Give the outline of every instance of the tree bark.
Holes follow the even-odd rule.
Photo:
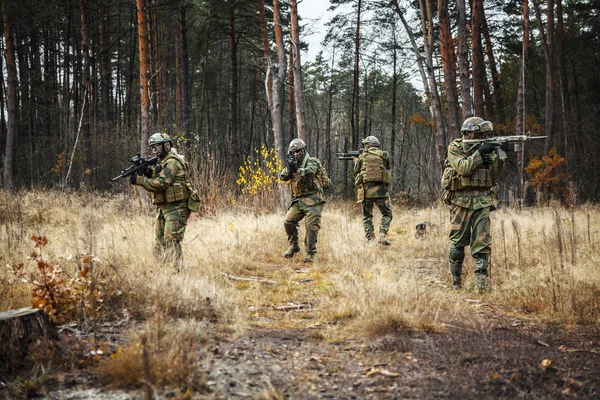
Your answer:
[[[357,149],[360,142],[359,137],[359,96],[360,98],[359,89],[359,70],[360,48],[360,32],[361,14],[362,0],[358,0],[357,7],[357,20],[355,34],[355,51],[354,64],[353,87],[351,109],[351,117],[352,141],[351,146]]]
[[[273,0],[274,24],[275,39],[276,43],[278,57],[278,61],[275,66],[271,66],[273,77],[272,83],[273,87],[273,92],[272,123],[274,135],[274,144],[280,160],[283,160],[286,153],[285,148],[283,126],[283,109],[285,96],[284,89],[287,65],[286,56],[283,39],[283,33],[281,21],[280,6],[279,0]]]
[[[557,31],[558,41],[557,45],[558,51],[559,73],[560,83],[560,90],[561,108],[563,120],[563,137],[564,153],[568,170],[570,170],[570,159],[569,132],[571,132],[571,125],[570,121],[571,115],[571,108],[569,98],[569,93],[568,80],[566,66],[566,54],[565,39],[564,20],[562,1],[558,0],[556,4],[557,6]]]
[[[14,49],[14,43],[11,29],[12,29],[7,5],[3,2],[2,8],[3,12],[5,51],[7,74],[7,131],[6,146],[3,163],[3,187],[9,189],[13,189],[14,185],[13,179],[14,153],[15,140],[17,128],[17,76]]]
[[[148,53],[146,37],[145,11],[144,0],[136,0],[137,10],[138,40],[139,49],[140,87],[141,119],[141,135],[140,154],[145,157],[147,153],[149,134],[149,104],[148,81]]]
[[[486,49],[486,53],[492,81],[494,105],[493,112],[495,113],[489,117],[496,122],[505,123],[505,119],[504,104],[502,96],[502,85],[500,79],[500,75],[498,72],[491,39],[485,14],[483,14],[483,33]]]
[[[530,24],[529,15],[529,7],[528,0],[523,0],[523,36],[521,70],[518,88],[516,110],[517,108],[516,123],[516,130],[517,134],[525,134],[525,109],[526,111],[525,94],[526,84],[525,77],[527,66],[529,43]],[[522,205],[524,201],[524,148],[522,147],[518,154],[519,191],[518,195]]]
[[[229,2],[229,31],[230,59],[230,94],[229,92],[230,97],[229,101],[230,105],[229,110],[230,115],[229,130],[229,161],[231,167],[235,167],[239,164],[238,161],[239,154],[238,147],[238,84],[237,48],[235,25],[235,2]]]
[[[298,138],[306,141],[305,120],[304,116],[305,112],[302,79],[302,67],[300,53],[300,45],[298,19],[297,0],[290,0],[291,26],[291,42],[293,58],[294,84],[294,94],[297,132]]]
[[[87,25],[87,6],[88,0],[80,0],[81,34],[82,34],[81,43],[81,50],[83,62],[82,69],[82,84],[84,89],[84,93],[87,93],[87,110],[82,110],[83,114],[81,130],[83,149],[86,158],[84,162],[89,165],[93,165],[94,161],[93,156],[94,150],[92,145],[93,141],[91,136],[94,110],[92,85],[90,72],[91,62],[89,52],[88,23]]]
[[[554,89],[553,70],[553,39],[552,39],[554,31],[553,12],[553,0],[548,0],[547,9],[547,24],[548,34],[546,35],[541,19],[541,15],[538,2],[533,0],[536,15],[539,25],[541,38],[546,60],[546,85],[545,108],[545,133],[547,137],[545,144],[545,152],[548,153],[552,144],[553,134],[554,97],[553,93]]]
[[[457,111],[458,109],[458,101],[456,93],[456,79],[455,64],[452,55],[453,44],[451,31],[448,14],[448,0],[438,0],[438,9],[440,33],[440,49],[444,74],[446,99],[447,105],[447,113],[450,126],[450,131],[451,135],[458,135],[460,128]]]
[[[484,12],[483,9],[483,0],[471,0],[471,16],[472,36],[471,40],[472,54],[472,71],[473,89],[474,107],[475,115],[485,119],[484,100],[485,72],[485,68],[481,38],[481,33],[482,29]]]
[[[106,17],[105,0],[98,0],[98,13],[100,36],[100,45],[101,49],[100,53],[101,65],[101,93],[103,120],[102,129],[104,134],[106,134],[108,130],[107,124],[112,121],[111,110],[111,100],[112,84],[110,63],[109,32],[108,22]]]
[[[189,125],[190,121],[189,111],[190,113],[190,84],[189,61],[189,54],[187,34],[187,18],[186,14],[187,10],[187,6],[184,0],[182,0],[180,7],[180,28],[179,32],[180,36],[181,53],[180,57],[181,75],[181,129],[188,139],[190,129]]]
[[[473,100],[471,94],[471,90],[469,66],[469,59],[466,26],[467,24],[465,0],[458,0],[458,52],[459,70],[462,106],[462,120],[473,116]]]

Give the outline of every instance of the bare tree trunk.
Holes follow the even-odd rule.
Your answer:
[[[82,110],[83,114],[81,133],[83,140],[83,149],[85,156],[85,162],[93,165],[94,161],[93,156],[94,149],[93,149],[91,133],[93,129],[92,127],[94,106],[93,108],[93,100],[92,85],[90,75],[91,62],[89,52],[88,24],[87,23],[87,6],[88,0],[80,0],[81,34],[82,32],[81,45],[81,50],[83,62],[82,69],[82,82],[87,98],[88,110]]]
[[[305,124],[305,120],[304,116],[305,112],[302,79],[302,67],[300,55],[300,44],[298,22],[297,0],[290,0],[291,26],[291,38],[293,59],[294,81],[294,90],[295,108],[296,116],[297,134],[300,139],[306,140]]]
[[[273,0],[274,24],[275,38],[278,56],[278,61],[272,72],[273,76],[273,96],[272,119],[275,147],[280,160],[283,160],[286,153],[285,148],[285,144],[282,140],[284,136],[283,129],[283,102],[285,97],[284,88],[285,83],[287,62],[283,39],[283,33],[281,19],[279,0]]]
[[[294,49],[290,48],[288,63],[287,78],[287,94],[286,98],[287,110],[286,114],[287,116],[287,123],[288,129],[284,129],[284,142],[289,143],[295,136],[296,128],[295,130],[296,122],[294,107],[294,79],[293,56],[293,50]]]
[[[395,154],[396,132],[396,124],[397,114],[396,116],[398,82],[397,59],[398,58],[397,51],[398,48],[396,32],[396,23],[394,23],[392,32],[393,36],[393,48],[392,52],[393,66],[392,90],[391,121],[391,144],[390,148],[391,164],[392,177],[393,177]]]
[[[359,70],[360,48],[360,33],[361,13],[362,1],[358,0],[357,9],[357,20],[355,34],[355,47],[354,68],[353,87],[351,109],[351,118],[352,140],[351,146],[357,149],[360,142],[359,137],[359,98],[360,97],[359,90]]]
[[[493,46],[488,27],[487,20],[484,13],[483,18],[483,31],[489,68],[492,81],[494,105],[494,115],[490,116],[490,119],[501,123],[505,123],[505,119],[504,104],[502,96],[501,83],[493,50]],[[497,112],[497,120],[495,116]]]
[[[446,99],[447,103],[447,111],[450,127],[450,131],[452,135],[457,135],[460,130],[460,126],[457,113],[458,105],[458,101],[456,93],[456,75],[452,55],[453,42],[452,37],[448,14],[448,0],[438,0],[438,10],[440,30],[440,49],[444,73]]]
[[[187,137],[190,130],[189,125],[190,119],[189,115],[190,109],[190,84],[189,61],[188,43],[187,34],[187,19],[186,15],[187,7],[184,0],[182,0],[180,7],[180,34],[181,54],[180,58],[181,74],[181,130]]]
[[[547,24],[548,34],[545,33],[541,20],[541,15],[538,2],[533,0],[536,16],[538,20],[542,42],[546,59],[546,98],[545,107],[546,111],[545,116],[545,133],[547,137],[545,144],[545,152],[548,153],[552,144],[553,134],[554,97],[553,93],[554,85],[552,62],[553,58],[553,39],[552,39],[554,31],[553,12],[553,0],[548,0],[547,9]]]
[[[102,126],[104,134],[108,130],[106,125],[111,121],[113,121],[111,114],[111,100],[112,84],[110,64],[109,35],[108,22],[107,22],[105,6],[105,0],[98,0],[98,12],[100,35],[100,40],[101,52],[100,56],[101,62],[101,94],[102,102],[103,122]]]
[[[471,0],[471,14],[472,36],[471,40],[472,54],[472,71],[473,89],[474,107],[475,115],[485,119],[484,100],[485,68],[481,38],[481,33],[483,22],[484,11],[483,10],[483,0]]]
[[[230,55],[230,113],[229,136],[229,161],[231,166],[238,166],[238,156],[238,103],[237,99],[238,93],[238,78],[237,55],[237,46],[235,28],[235,2],[229,2],[229,33]]]
[[[426,65],[428,78],[429,90],[431,94],[433,117],[435,123],[435,127],[434,131],[439,170],[441,171],[447,154],[447,136],[442,111],[441,103],[433,66],[433,26],[431,0],[419,0],[421,15],[421,20],[422,30],[425,38],[424,43]]]
[[[267,22],[266,24],[265,9],[264,0],[258,0],[259,21],[261,30],[261,34],[263,50],[263,54],[265,70],[266,72],[269,68],[270,52],[268,37]],[[270,110],[272,107],[272,78],[270,74],[268,74],[267,79],[267,99]]]
[[[563,133],[564,153],[566,160],[566,164],[569,169],[570,161],[569,153],[570,151],[569,140],[569,132],[571,132],[571,125],[570,121],[571,115],[571,108],[569,99],[568,82],[566,67],[565,30],[564,32],[563,10],[562,1],[558,0],[556,4],[557,9],[558,58],[559,66],[560,88],[561,104],[561,108],[563,119]]]
[[[466,13],[465,0],[458,0],[458,54],[462,107],[462,116],[463,120],[469,117],[473,116],[473,100],[471,94],[471,90],[469,66],[469,58],[467,40],[466,23]]]
[[[149,104],[148,81],[148,54],[146,38],[146,30],[144,4],[144,0],[136,0],[137,10],[138,37],[139,51],[140,77],[141,121],[141,142],[140,153],[142,156],[146,156],[149,136]]]
[[[525,134],[525,112],[526,108],[525,99],[525,94],[526,84],[525,77],[527,66],[529,43],[530,24],[529,17],[529,9],[528,0],[523,0],[523,28],[522,61],[520,78],[518,87],[517,100],[516,130],[517,134]],[[518,154],[519,191],[519,196],[522,206],[524,203],[524,148],[522,147]]]
[[[6,146],[3,163],[3,187],[9,189],[13,189],[14,185],[13,178],[14,149],[17,126],[17,76],[14,52],[14,43],[11,29],[12,29],[6,4],[2,2],[4,30],[5,50],[7,73],[7,120],[7,131]]]

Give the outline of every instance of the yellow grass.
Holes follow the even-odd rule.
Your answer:
[[[500,210],[492,213],[493,243],[491,291],[480,296],[471,291],[474,263],[467,253],[463,291],[450,291],[446,257],[448,248],[448,211],[443,205],[424,208],[394,208],[394,218],[389,236],[393,246],[369,246],[365,240],[358,205],[330,202],[325,207],[315,265],[304,265],[302,253],[289,261],[281,256],[287,246],[283,226],[285,210],[267,215],[238,211],[233,207],[208,216],[192,215],[183,244],[184,271],[174,275],[168,266],[156,264],[152,256],[154,211],[145,196],[131,190],[116,196],[35,191],[12,194],[0,191],[0,251],[5,266],[25,261],[33,243],[28,237],[44,234],[50,241],[43,251],[44,259],[73,275],[78,255],[92,255],[96,261],[96,268],[106,274],[107,300],[105,318],[163,318],[161,325],[172,335],[188,337],[198,321],[216,323],[222,331],[240,334],[254,326],[277,328],[322,328],[313,337],[330,341],[343,336],[370,337],[414,331],[443,331],[445,324],[484,329],[491,323],[476,308],[483,303],[502,310],[540,320],[569,324],[600,324],[600,246],[599,242],[600,212],[596,206],[587,205],[574,209],[534,208],[523,210]],[[29,287],[16,279],[6,267],[0,273],[0,306],[3,310],[29,305]],[[423,239],[415,239],[414,226],[424,220],[436,225]],[[227,279],[223,273],[239,277],[253,277],[275,281],[276,285]],[[279,311],[278,306],[305,305],[300,311]],[[139,336],[123,348],[132,354],[139,344]],[[112,371],[133,369],[123,357],[122,365]],[[178,355],[163,355],[162,359],[171,360]],[[188,321],[183,324],[173,325],[174,321]],[[139,353],[131,357],[139,361]]]

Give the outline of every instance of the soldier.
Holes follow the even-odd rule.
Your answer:
[[[495,150],[499,148],[497,144],[485,143],[477,148],[477,145],[466,146],[462,144],[462,139],[481,139],[494,129],[492,123],[479,117],[470,117],[464,121],[461,129],[462,137],[453,141],[448,147],[447,160],[449,171],[453,175],[450,191],[451,196],[449,200],[450,206],[451,231],[449,236],[452,243],[448,255],[452,287],[459,290],[462,285],[461,279],[462,269],[465,254],[464,249],[468,244],[472,256],[475,260],[474,287],[476,291],[485,291],[488,287],[488,268],[491,252],[490,211],[496,208],[496,197],[491,189],[496,183],[502,171],[504,162],[500,158]]]
[[[179,272],[182,261],[181,241],[183,240],[186,227],[192,208],[195,212],[199,203],[197,193],[193,190],[187,169],[187,165],[182,156],[178,154],[169,135],[165,133],[156,133],[150,136],[148,144],[152,156],[158,156],[158,163],[144,176],[134,174],[130,176],[130,184],[141,186],[151,193],[152,202],[157,206],[157,213],[155,225],[155,242],[154,255],[160,262],[172,257],[174,261],[173,265],[175,272]],[[192,194],[192,200],[187,203]]]
[[[388,152],[380,150],[380,141],[374,136],[369,136],[361,142],[365,149],[355,161],[353,172],[357,189],[357,202],[362,204],[363,224],[367,240],[373,244],[375,239],[373,221],[373,205],[377,205],[382,216],[379,232],[379,244],[388,245],[392,243],[387,239],[387,234],[393,217],[389,199],[389,185],[391,182],[391,159]]]
[[[299,222],[306,216],[306,224],[305,242],[306,252],[305,263],[312,263],[317,249],[317,240],[323,208],[325,202],[322,188],[315,181],[315,176],[322,167],[320,161],[314,157],[310,157],[306,150],[306,143],[300,139],[294,139],[289,143],[287,165],[280,173],[281,180],[290,182],[290,186],[292,201],[286,215],[284,225],[287,236],[289,247],[283,255],[286,258],[290,258],[300,251],[298,236]]]

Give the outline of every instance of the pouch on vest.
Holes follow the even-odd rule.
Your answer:
[[[188,209],[193,212],[197,212],[199,210],[200,204],[200,199],[198,194],[196,190],[188,183],[187,185],[189,192],[190,190],[190,195],[188,199]]]
[[[317,172],[314,177],[317,184],[320,188],[324,189],[328,189],[331,185],[331,181],[329,177],[328,176],[326,169],[319,163],[319,168]]]
[[[172,203],[188,199],[189,195],[189,191],[187,187],[184,183],[180,182],[176,182],[165,190],[166,202],[168,203]]]
[[[383,158],[376,154],[367,153],[364,157],[362,167],[363,183],[379,182],[383,182],[383,173],[385,169],[383,163]]]

